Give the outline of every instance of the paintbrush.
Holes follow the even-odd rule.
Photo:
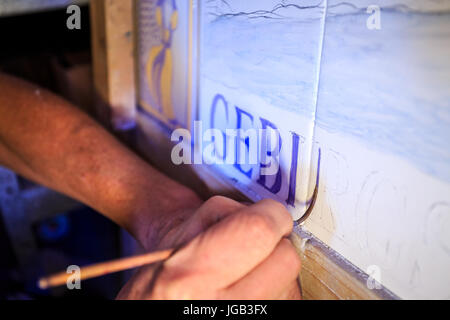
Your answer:
[[[167,249],[130,257],[113,260],[99,263],[80,268],[80,276],[79,280],[84,280],[105,275],[112,273],[126,270],[166,260],[173,253],[174,249]],[[42,289],[64,285],[72,274],[63,271],[47,277],[41,278],[38,282],[38,286]]]
[[[126,270],[162,261],[168,259],[175,249],[168,249],[144,254],[131,257],[118,259],[91,265],[81,268],[80,273],[80,280],[84,280],[105,275],[112,273]],[[41,278],[38,282],[38,286],[42,289],[64,285],[72,274],[63,271],[48,277]],[[304,222],[305,219],[309,217],[316,200],[318,191],[318,183],[317,183],[309,206],[305,213],[298,221],[294,222],[294,225],[299,225]],[[301,289],[300,281],[298,282]],[[292,234],[291,236],[291,242],[292,240]]]

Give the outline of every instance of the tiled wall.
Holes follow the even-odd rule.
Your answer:
[[[450,298],[450,154],[450,1],[346,1],[329,0],[324,34],[314,140],[323,148],[324,162],[319,206],[307,224],[308,228],[362,269],[377,270],[371,265],[379,267],[381,282],[402,298]],[[380,30],[367,29],[367,7],[372,4],[380,4]]]
[[[318,184],[318,200],[304,227],[358,267],[367,272],[401,298],[450,298],[450,120],[450,1],[446,0],[327,0],[253,0],[200,0],[192,2],[195,35],[191,53],[194,64],[192,78],[194,85],[192,120],[202,120],[203,129],[256,128],[270,127],[280,129],[280,174],[262,177],[260,165],[215,165],[210,168],[223,174],[231,184],[255,200],[268,196],[286,204],[296,219],[300,218],[310,204],[313,190]],[[223,150],[218,150],[216,156],[223,157]],[[250,146],[243,141],[244,149]]]

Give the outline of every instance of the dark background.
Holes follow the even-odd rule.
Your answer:
[[[116,258],[121,255],[120,232],[118,227],[90,208],[79,206],[71,211],[64,212],[35,223],[32,228],[32,235],[37,245],[36,263],[31,266],[31,270],[24,271],[16,258],[16,253],[11,245],[10,237],[5,229],[4,217],[0,214],[0,299],[45,299],[53,297],[105,298],[109,299],[115,297],[124,280],[123,274],[120,273],[82,282],[82,290],[68,290],[64,287],[45,291],[38,289],[36,285],[37,278],[51,271],[63,271],[69,264],[83,265]],[[90,39],[89,8],[85,5],[82,9],[81,30],[69,30],[66,26],[67,14],[66,9],[7,17],[0,17],[0,71],[21,77],[66,97],[69,100],[77,99],[76,94],[67,93],[67,87],[80,84],[86,92],[86,81],[91,81],[90,57],[91,47]],[[28,181],[22,177],[18,177],[22,189],[43,188]],[[84,111],[91,112],[92,108],[87,97],[82,103],[78,103]],[[81,72],[73,72],[78,66],[82,66]],[[89,91],[84,94],[89,98]],[[53,205],[48,203],[49,208]]]

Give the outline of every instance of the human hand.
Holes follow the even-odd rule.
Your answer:
[[[300,268],[300,260],[292,244],[285,237],[289,235],[293,225],[291,216],[282,205],[272,200],[264,200],[248,207],[232,200],[222,197],[215,197],[209,200],[176,230],[168,233],[161,242],[162,247],[168,246],[192,239],[162,264],[142,267],[125,286],[118,295],[118,299],[298,299],[300,295],[296,279]]]

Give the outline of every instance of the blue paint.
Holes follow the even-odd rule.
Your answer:
[[[251,124],[253,125],[253,119],[254,121],[253,115],[243,110],[236,106],[235,107],[235,108],[237,116],[237,124],[236,128],[238,129],[242,129],[242,116],[244,115],[249,119],[251,120]],[[236,158],[234,166],[241,172],[247,176],[247,177],[251,178],[253,169],[251,168],[247,171],[243,170],[241,164],[238,163],[238,159],[240,159],[240,148],[238,143],[237,142],[235,151]],[[247,140],[245,144],[248,152],[249,149],[249,144]],[[239,136],[238,139],[239,141]]]
[[[266,189],[270,192],[274,194],[277,194],[281,189],[282,182],[282,178],[281,174],[282,172],[281,163],[276,174],[275,180],[272,186],[270,186],[270,187],[266,185],[266,175],[262,175],[260,174],[259,178],[256,182]],[[264,119],[265,118],[260,118],[263,130],[267,130],[269,127],[274,130],[278,131],[278,130],[277,126],[268,120]],[[280,135],[279,140],[279,151],[281,151],[282,145],[282,140]],[[260,167],[263,168],[269,167],[267,165],[261,164]],[[271,152],[267,150],[267,155],[271,157]]]
[[[228,103],[223,95],[219,94],[218,94],[214,97],[211,109],[210,118],[210,128],[217,128],[215,124],[214,117],[215,113],[216,115],[216,110],[217,106],[220,101],[223,103],[226,116],[226,122],[228,123],[229,120]],[[224,143],[223,158],[221,159],[225,161],[225,160],[227,152],[227,143]],[[226,141],[226,137],[227,139],[226,133],[222,131],[223,139],[223,141]]]
[[[296,183],[297,171],[298,163],[299,141],[299,136],[295,132],[291,132],[293,141],[292,152],[291,165],[289,179],[289,184],[288,197],[286,201],[287,204],[292,206],[295,207]]]

